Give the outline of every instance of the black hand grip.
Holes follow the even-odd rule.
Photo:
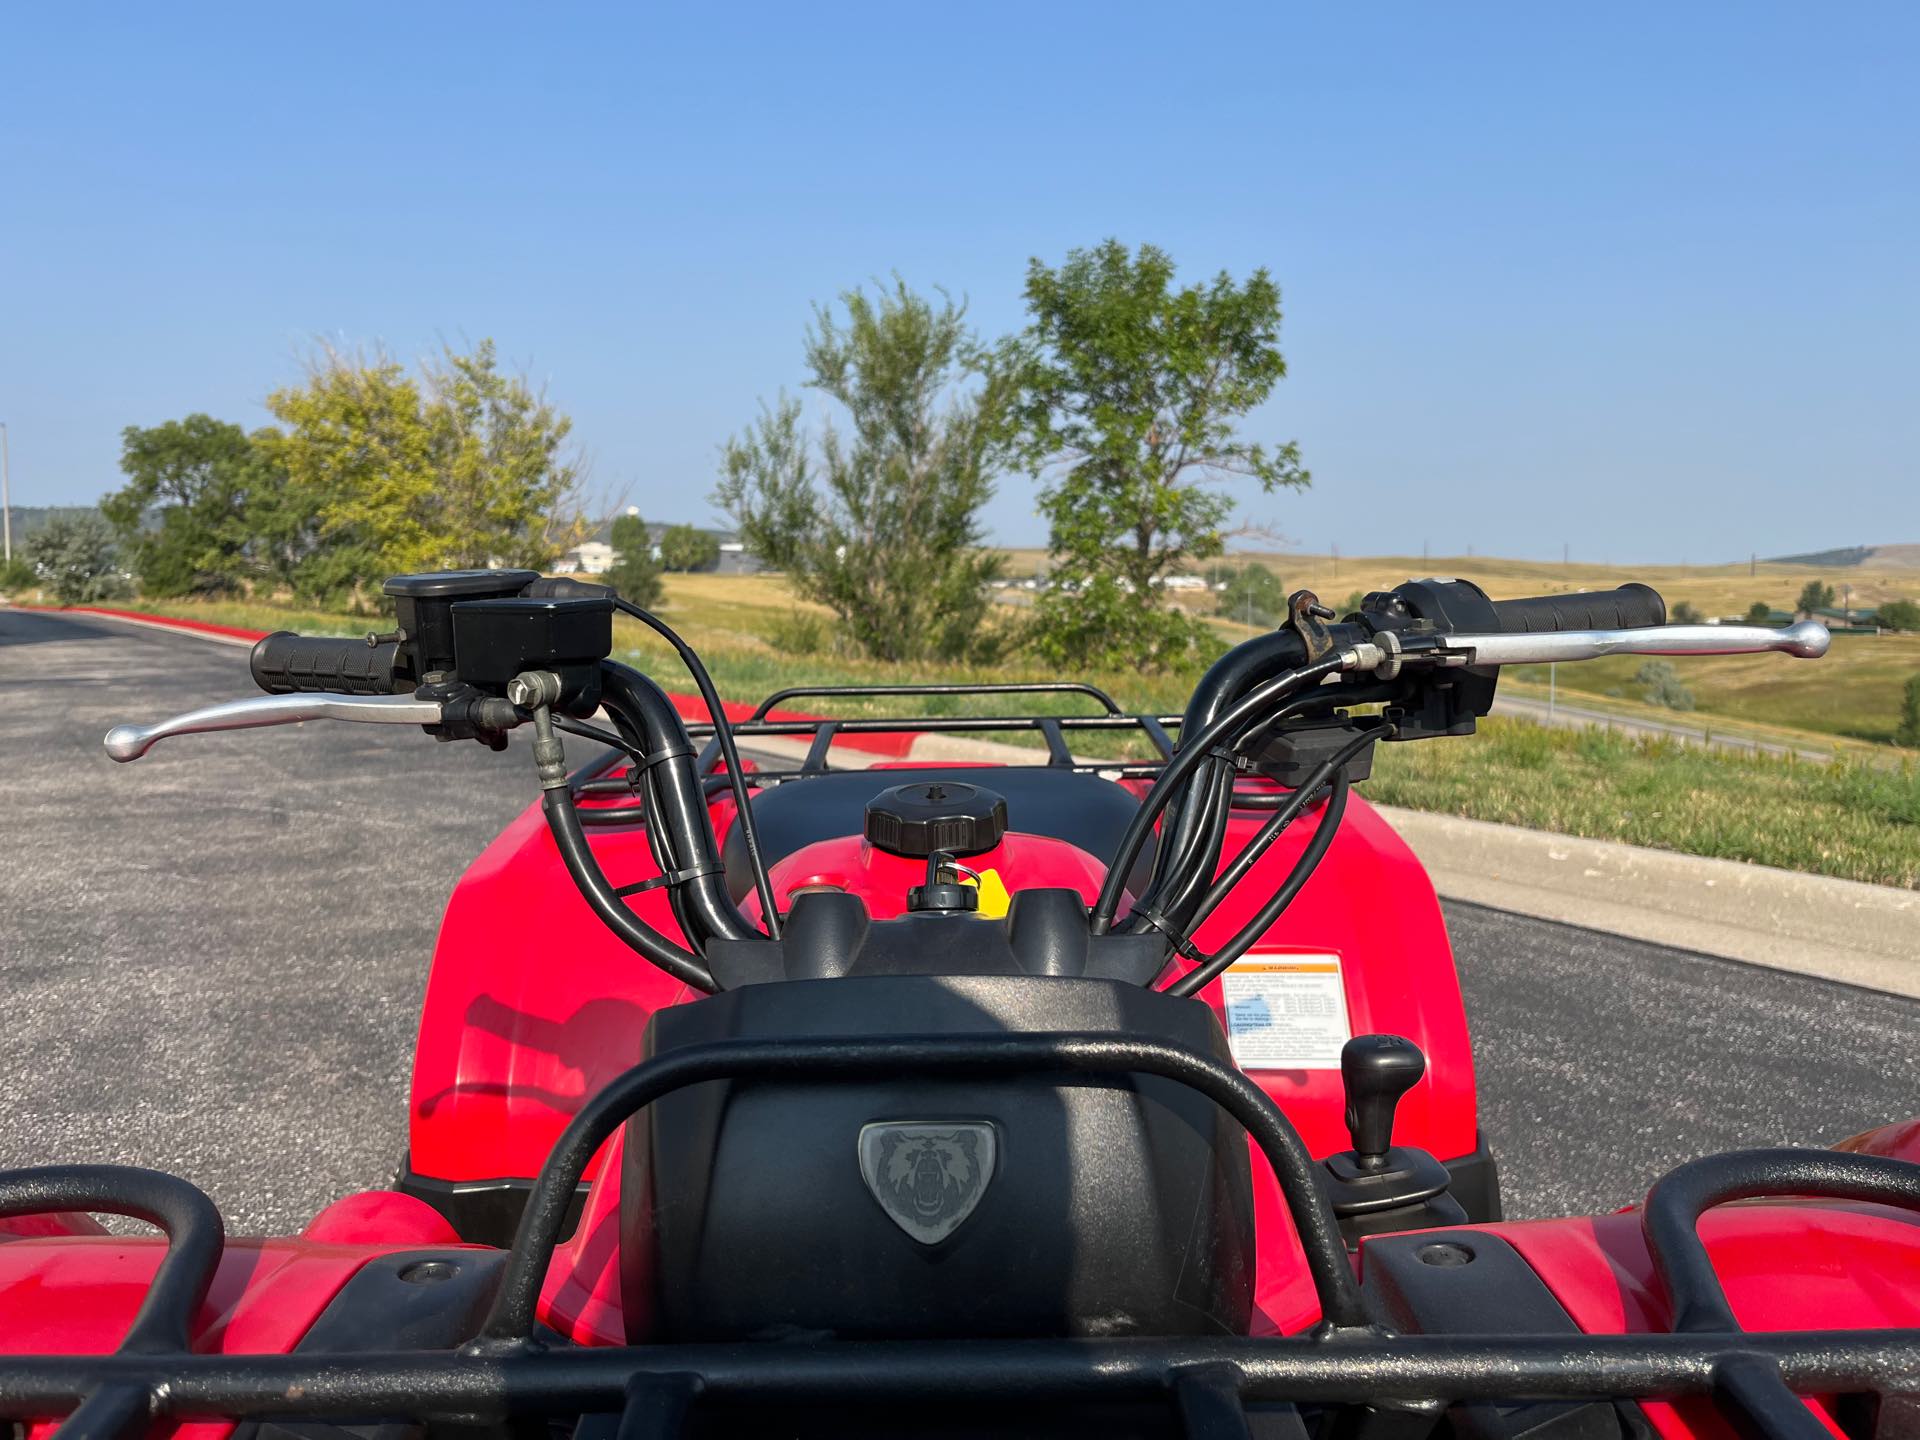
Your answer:
[[[1643,584],[1630,583],[1611,590],[1534,597],[1492,602],[1501,633],[1537,633],[1624,628],[1641,628],[1665,624],[1667,615],[1665,602],[1658,592]]]
[[[285,631],[272,633],[255,644],[250,655],[250,670],[257,685],[266,693],[327,692],[376,695],[393,694],[397,644],[392,642],[369,646],[364,639],[302,636]]]

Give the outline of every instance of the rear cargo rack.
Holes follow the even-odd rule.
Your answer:
[[[625,1071],[576,1114],[543,1167],[480,1334],[458,1350],[257,1356],[189,1353],[190,1321],[209,1288],[225,1237],[217,1209],[189,1182],[126,1167],[67,1167],[0,1174],[0,1217],[75,1209],[133,1216],[161,1226],[169,1245],[132,1327],[112,1356],[0,1356],[0,1418],[64,1418],[63,1440],[135,1440],[158,1422],[209,1419],[448,1421],[501,1429],[534,1419],[618,1416],[617,1440],[676,1436],[715,1406],[1002,1406],[1000,1429],[1017,1427],[1044,1406],[1110,1434],[1112,1406],[1125,1404],[1159,1418],[1159,1432],[1212,1439],[1250,1436],[1248,1413],[1307,1406],[1344,1413],[1359,1427],[1328,1434],[1421,1436],[1455,1403],[1707,1397],[1740,1432],[1770,1440],[1832,1440],[1799,1394],[1894,1396],[1920,1387],[1920,1330],[1746,1333],[1738,1325],[1694,1225],[1706,1208],[1735,1199],[1809,1197],[1920,1208],[1920,1164],[1809,1149],[1741,1152],[1683,1164],[1652,1188],[1642,1227],[1675,1321],[1671,1334],[1397,1335],[1368,1310],[1310,1156],[1285,1115],[1246,1077],[1220,1059],[1175,1045],[1096,1034],[718,1041],[677,1050]],[[1044,1084],[1094,1083],[1124,1073],[1158,1075],[1195,1089],[1234,1116],[1275,1171],[1325,1317],[1313,1335],[1153,1340],[830,1341],[573,1348],[536,1337],[536,1301],[574,1190],[589,1159],[620,1124],[665,1093],[718,1079],[861,1080],[911,1066],[918,1074],[979,1079],[1030,1076]]]

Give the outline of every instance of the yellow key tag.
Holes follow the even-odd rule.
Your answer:
[[[988,869],[980,873],[977,887],[979,894],[977,914],[986,918],[1004,918],[1010,907],[1010,893],[996,870]]]

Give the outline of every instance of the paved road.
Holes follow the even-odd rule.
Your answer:
[[[0,847],[0,1095],[0,1166],[87,1159],[149,1164],[188,1175],[215,1195],[236,1230],[295,1227],[341,1190],[382,1181],[399,1152],[415,1010],[441,905],[460,869],[532,795],[526,753],[429,744],[412,731],[317,725],[168,742],[131,767],[107,762],[98,739],[114,720],[153,717],[247,692],[243,651],[107,622],[0,610]],[[1832,1140],[1884,1119],[1920,1112],[1920,1004],[1465,906],[1448,907],[1481,1059],[1483,1122],[1506,1166],[1511,1210],[1526,1215],[1627,1203],[1662,1169],[1707,1147]]]

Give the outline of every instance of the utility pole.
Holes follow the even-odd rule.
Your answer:
[[[4,562],[11,563],[10,468],[8,449],[8,434],[6,422],[0,420],[0,530],[4,536]]]

